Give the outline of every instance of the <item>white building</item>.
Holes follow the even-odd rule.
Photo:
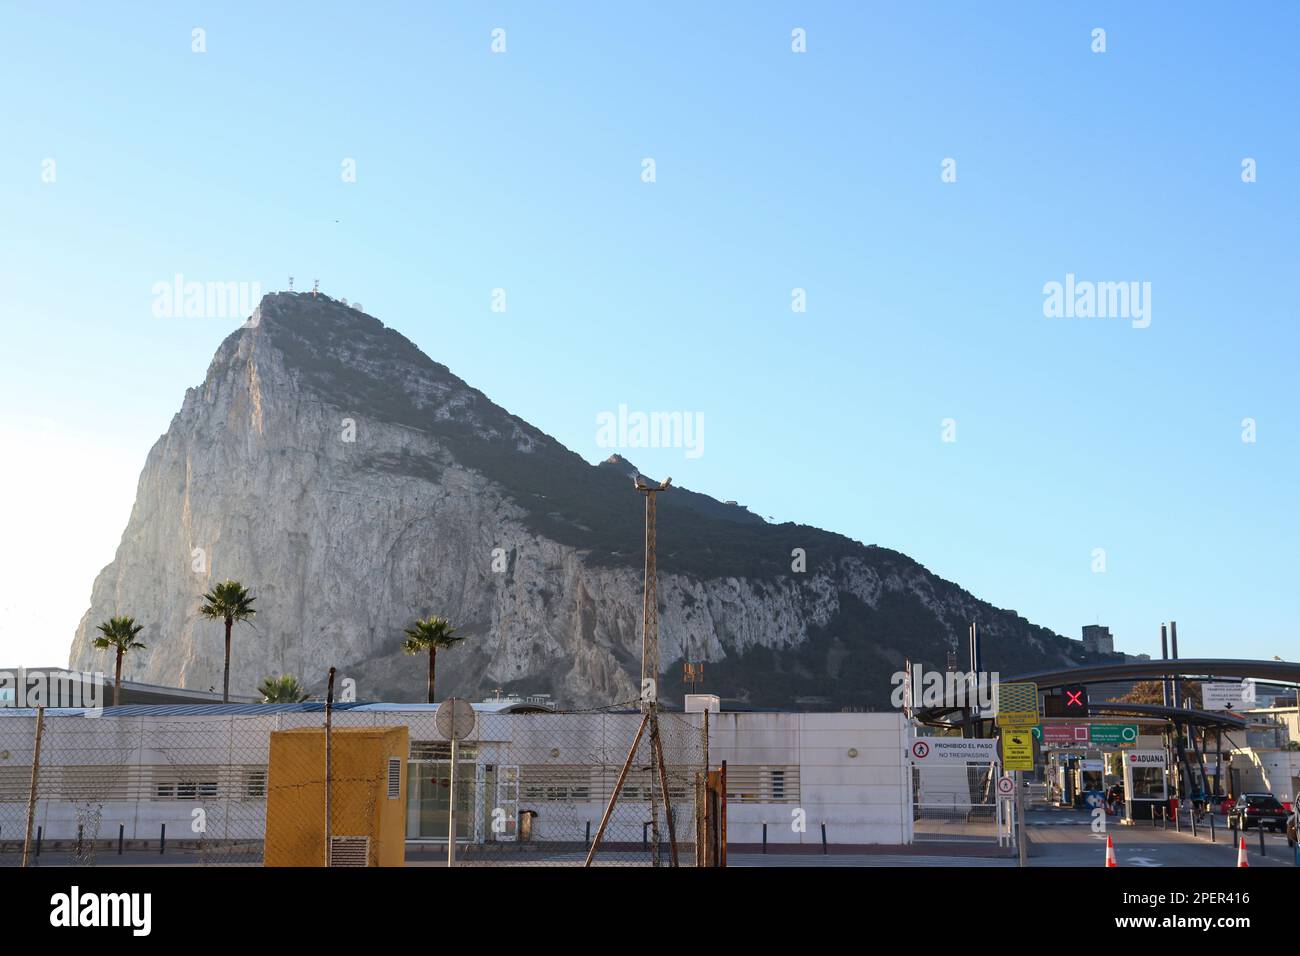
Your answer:
[[[34,821],[46,841],[75,839],[79,826],[88,838],[135,841],[157,841],[165,823],[168,841],[261,842],[264,833],[270,732],[279,729],[324,725],[322,705],[141,705],[111,708],[95,719],[73,711],[46,711]],[[902,844],[912,839],[911,773],[906,763],[908,724],[899,714],[661,713],[662,739],[677,827],[692,840],[698,772],[704,769],[707,725],[707,766],[728,765],[728,843],[759,844],[776,844],[822,843],[839,845]],[[549,713],[509,699],[478,704],[475,732],[460,747],[456,786],[459,842],[485,844],[519,839],[517,821],[528,810],[533,842],[584,845],[597,827],[642,716],[637,712]],[[342,704],[333,713],[335,727],[407,725],[410,741],[407,769],[407,841],[446,843],[449,818],[449,745],[434,726],[435,705]],[[22,836],[30,787],[35,719],[33,711],[0,709],[0,846]],[[641,841],[653,816],[648,734],[638,751],[606,839],[617,844]]]

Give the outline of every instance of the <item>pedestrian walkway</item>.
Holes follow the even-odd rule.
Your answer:
[[[954,868],[977,867],[1015,867],[1017,863],[1016,859],[966,856],[959,856],[880,854],[742,854],[728,853],[728,867],[950,867]]]

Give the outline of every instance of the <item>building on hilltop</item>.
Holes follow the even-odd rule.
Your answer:
[[[1082,629],[1082,639],[1084,650],[1090,653],[1109,654],[1114,654],[1114,642],[1109,628],[1101,625],[1085,625]]]

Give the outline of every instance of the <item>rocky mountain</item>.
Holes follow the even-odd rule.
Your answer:
[[[551,694],[570,707],[632,700],[639,672],[643,528],[643,499],[632,490],[633,464],[617,456],[595,466],[496,404],[377,319],[322,295],[279,293],[266,296],[246,324],[221,343],[202,385],[187,391],[181,409],[147,457],[131,516],[113,562],[100,573],[70,650],[71,667],[107,670],[107,653],[91,648],[95,624],[118,612],[136,615],[149,649],[127,655],[127,678],[204,689],[221,686],[222,626],[197,615],[201,595],[219,580],[238,579],[257,595],[255,622],[235,626],[231,692],[248,694],[268,674],[291,673],[318,689],[330,664],[356,681],[359,698],[422,700],[424,665],[400,653],[401,630],[415,617],[434,613],[451,618],[469,640],[439,657],[439,693],[479,697],[498,689]],[[885,707],[892,675],[908,656],[942,669],[949,649],[964,646],[969,621],[980,621],[988,667],[1008,673],[1086,659],[1076,643],[983,602],[900,553],[799,524],[768,524],[742,507],[676,486],[658,499],[663,697],[679,697],[682,658],[706,661],[706,687],[738,707]],[[806,553],[806,571],[793,570],[795,548]]]

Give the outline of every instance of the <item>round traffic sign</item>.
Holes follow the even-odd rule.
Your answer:
[[[927,743],[923,741],[916,741],[912,747],[912,753],[915,758],[922,759],[928,755],[929,751],[929,747]]]
[[[1005,796],[1013,795],[1014,791],[1014,781],[1012,777],[1008,775],[1003,775],[998,779],[997,788],[999,794]]]
[[[463,699],[449,698],[440,704],[435,714],[435,726],[439,734],[448,740],[460,741],[465,739],[473,732],[475,724],[475,714],[469,702]]]

